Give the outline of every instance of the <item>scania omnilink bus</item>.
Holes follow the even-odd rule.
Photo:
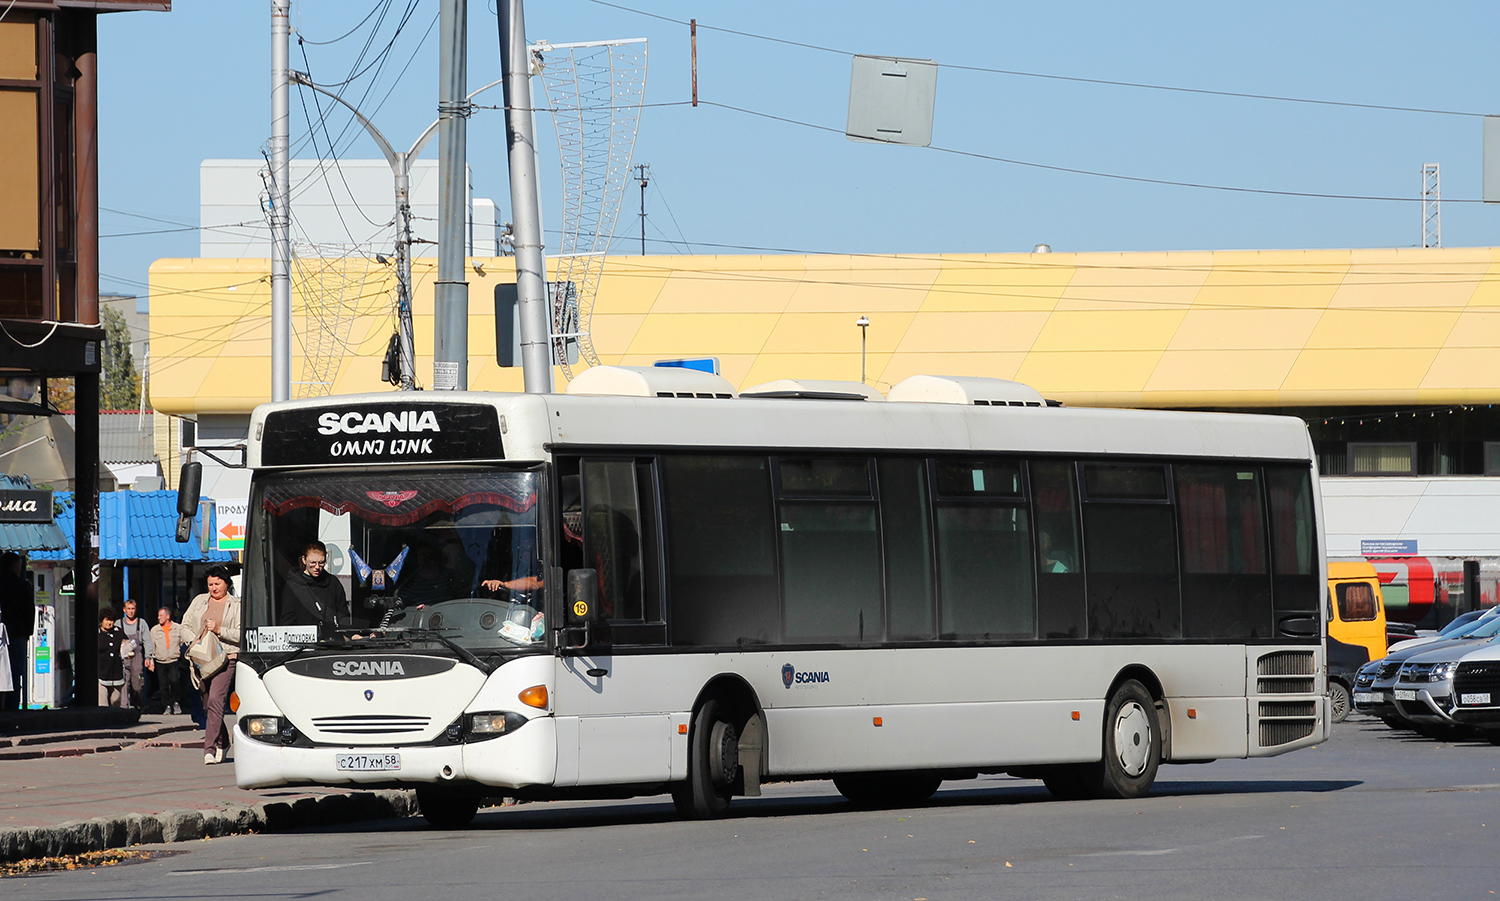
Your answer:
[[[669,793],[685,815],[711,818],[770,781],[827,778],[856,803],[910,803],[930,797],[941,781],[1000,771],[1042,779],[1058,797],[1137,797],[1149,791],[1160,764],[1279,754],[1328,737],[1319,500],[1312,445],[1300,420],[1280,417],[1072,408],[1051,404],[1026,386],[1000,380],[914,376],[881,395],[856,384],[784,382],[739,395],[718,376],[679,370],[594,367],[556,396],[435,392],[334,397],[263,405],[253,415],[247,456],[254,478],[243,576],[245,652],[238,658],[236,772],[239,785],[334,784],[416,787],[423,814],[437,826],[467,824],[482,797],[587,798]],[[310,541],[324,541],[348,592],[338,627],[289,623],[284,584]]]

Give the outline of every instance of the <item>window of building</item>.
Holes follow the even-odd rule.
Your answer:
[[[1349,447],[1349,471],[1350,475],[1379,476],[1404,476],[1415,475],[1417,471],[1416,442],[1350,442]]]

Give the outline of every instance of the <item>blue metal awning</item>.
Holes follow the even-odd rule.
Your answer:
[[[69,547],[69,538],[57,521],[49,523],[0,523],[0,551],[21,551],[26,552],[55,550]],[[17,489],[29,489],[33,487],[29,480],[0,474],[0,488]]]
[[[184,562],[229,562],[234,558],[229,552],[210,549],[204,553],[202,535],[205,524],[211,537],[215,528],[214,504],[209,498],[200,498],[202,514],[194,519],[191,539],[185,543],[175,541],[177,518],[177,491],[166,490],[150,492],[123,491],[100,493],[100,539],[99,556],[102,560]],[[67,534],[68,542],[65,549],[37,552],[30,555],[33,560],[73,560],[72,538],[74,516],[72,492],[57,492],[65,507],[56,524]]]

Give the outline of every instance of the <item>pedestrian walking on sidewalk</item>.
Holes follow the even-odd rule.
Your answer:
[[[122,650],[128,640],[118,625],[115,610],[107,607],[100,612],[100,629],[98,639],[98,706],[105,707],[115,706],[128,707],[124,662]]]
[[[195,645],[202,639],[206,645],[216,643],[223,650],[222,659],[210,664],[206,671],[198,662],[193,664],[193,684],[202,691],[206,716],[204,748],[205,764],[222,763],[229,739],[224,723],[224,711],[231,686],[241,639],[241,612],[239,599],[228,592],[230,573],[223,565],[209,567],[206,575],[207,591],[194,598],[184,616],[181,629],[191,657]]]
[[[157,612],[157,624],[151,628],[151,658],[158,688],[157,702],[164,714],[181,714],[181,687],[180,678],[182,661],[183,633],[181,625],[172,620],[172,609],[163,605]]]
[[[12,688],[0,693],[0,710],[23,708],[26,704],[27,658],[27,644],[33,633],[35,624],[35,602],[31,584],[23,574],[25,566],[19,553],[5,552],[0,558],[0,621],[5,627],[6,640],[4,646],[8,659]]]
[[[147,704],[144,681],[146,672],[154,670],[155,665],[152,656],[152,628],[143,617],[138,616],[138,606],[136,600],[128,599],[123,604],[124,616],[119,625],[125,636],[134,644],[134,652],[125,658],[125,667],[129,706],[145,708]]]

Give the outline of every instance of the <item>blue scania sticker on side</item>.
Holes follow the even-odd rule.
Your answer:
[[[816,684],[830,682],[829,672],[825,671],[796,671],[792,664],[788,663],[781,668],[782,680],[785,688],[790,689],[795,685],[802,686],[810,686]]]

